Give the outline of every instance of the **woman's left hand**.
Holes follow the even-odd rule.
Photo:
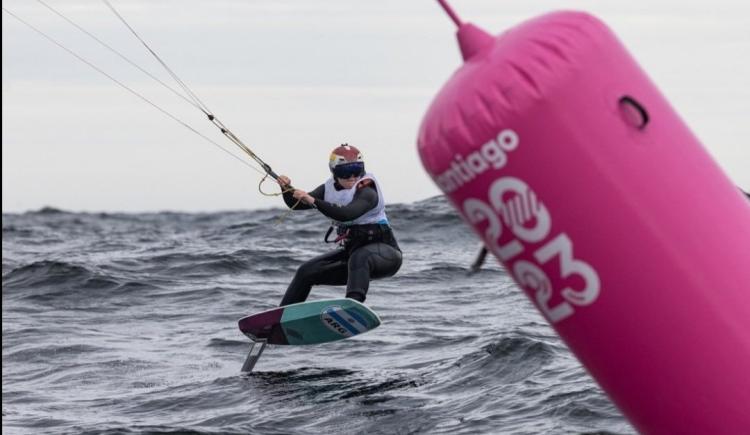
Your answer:
[[[311,196],[306,192],[298,189],[294,191],[293,196],[296,199],[300,200],[304,203],[308,205],[310,205],[314,204],[315,200],[315,198]]]

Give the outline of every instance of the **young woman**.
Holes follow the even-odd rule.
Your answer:
[[[401,266],[402,255],[387,218],[382,190],[374,175],[366,172],[362,155],[356,147],[344,144],[332,150],[328,166],[332,175],[326,182],[310,192],[289,189],[290,179],[281,175],[277,181],[282,188],[285,203],[296,210],[315,208],[325,216],[333,220],[332,225],[325,237],[327,243],[334,228],[337,235],[334,241],[340,245],[337,249],[309,260],[299,267],[281,302],[281,306],[305,301],[313,285],[347,285],[346,297],[361,302],[365,300],[370,280],[393,276]]]

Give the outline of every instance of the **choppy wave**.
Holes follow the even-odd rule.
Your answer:
[[[3,433],[160,434],[304,434],[313,433],[538,434],[631,434],[636,433],[575,360],[498,264],[490,260],[478,274],[466,273],[480,245],[443,198],[432,198],[412,204],[396,204],[389,213],[406,261],[397,276],[372,283],[367,302],[382,318],[382,327],[356,339],[310,347],[269,347],[251,376],[238,373],[250,344],[235,327],[239,317],[276,306],[299,263],[330,248],[321,241],[329,223],[313,211],[286,215],[282,209],[217,213],[75,213],[48,207],[24,214],[3,214]],[[341,287],[315,287],[311,299],[343,296]]]

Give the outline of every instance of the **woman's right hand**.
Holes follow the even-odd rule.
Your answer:
[[[280,175],[276,180],[279,185],[283,188],[287,187],[287,186],[291,185],[291,181],[290,178],[284,175]]]

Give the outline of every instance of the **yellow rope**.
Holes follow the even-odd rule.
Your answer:
[[[263,182],[270,176],[266,173],[260,181],[258,187],[259,192],[263,195],[266,196],[277,196],[282,195],[292,189],[283,189],[282,192],[278,193],[268,193],[263,191],[261,187],[263,183]]]
[[[284,187],[280,193],[268,193],[263,191],[261,187],[263,183],[269,176],[267,173],[259,182],[258,189],[261,194],[265,196],[277,196],[282,195],[285,193],[295,191],[290,186]],[[277,225],[282,223],[296,207],[302,202],[300,197],[293,206],[279,216],[276,222]]]

